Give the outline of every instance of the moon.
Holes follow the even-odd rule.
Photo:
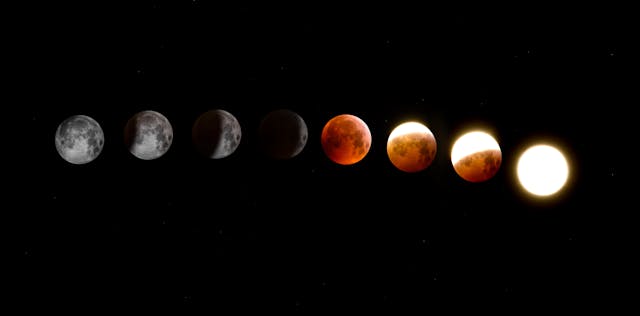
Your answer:
[[[195,122],[192,129],[192,139],[196,150],[206,157],[213,159],[220,159],[228,156],[235,152],[239,145],[242,138],[241,127],[237,119],[230,113],[224,110],[218,109],[214,109],[206,112],[200,115]]]
[[[293,158],[299,154],[305,146],[308,138],[308,130],[305,121],[295,112],[285,109],[280,109],[271,112],[264,117],[259,126],[259,135],[262,149],[269,157],[280,160]]]
[[[104,134],[102,128],[93,118],[83,115],[76,115],[68,118],[61,123],[56,130],[55,139],[55,145],[58,152],[61,157],[68,162],[74,164],[85,164],[90,162],[97,158],[103,149],[104,141]]]
[[[569,165],[563,153],[555,147],[548,145],[535,145],[530,147],[521,154],[517,164],[517,175],[520,183],[525,190],[536,196],[544,197],[552,195],[556,193],[565,186],[569,176]]]
[[[164,155],[169,149],[172,143],[173,137],[173,130],[171,125],[167,118],[161,114],[155,111],[143,111],[136,114],[129,119],[125,127],[124,136],[125,140],[125,144],[130,152],[137,158],[145,160],[151,160],[156,159]]]
[[[502,162],[502,153],[499,145],[493,136],[481,131],[474,131],[465,134],[455,141],[451,153],[451,161],[455,171],[461,178],[467,181],[476,183],[486,181],[493,177],[498,171]]]
[[[321,138],[321,144],[324,151],[328,158],[338,164],[345,165],[349,165],[354,164],[360,161],[366,156],[370,149],[372,140],[370,130],[364,121],[356,116],[348,114],[341,114],[330,119],[325,125],[322,131]]]
[[[425,169],[431,165],[435,157],[437,149],[436,141],[432,132],[423,124],[416,122],[407,122],[397,126],[390,134],[387,143],[387,153],[390,160],[395,167],[402,171],[411,173],[421,171]]]

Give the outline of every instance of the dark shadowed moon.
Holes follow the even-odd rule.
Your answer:
[[[84,115],[76,115],[68,118],[61,123],[58,127],[55,136],[55,142],[56,148],[61,157],[72,164],[84,164],[93,161],[101,153],[104,143],[104,136],[103,131],[99,124],[92,118]]]
[[[125,145],[132,154],[140,159],[147,160],[151,160],[159,158],[167,152],[172,144],[173,134],[172,126],[166,117],[159,113],[154,111],[143,111],[136,114],[129,119],[125,127],[124,136]]]
[[[284,109],[280,109],[271,112],[264,117],[259,127],[260,144],[263,152],[273,159],[287,159],[292,158],[299,154],[305,146],[308,138],[308,131],[307,126],[301,116],[294,112]]]
[[[240,143],[242,134],[240,125],[237,119],[231,113],[218,109],[214,109],[206,112],[200,115],[195,122],[192,128],[192,137],[193,143],[198,152],[207,157],[213,159],[225,158],[235,152]]]
[[[368,127],[364,121],[356,116],[347,114],[343,114],[334,117],[327,122],[322,131],[321,140],[322,147],[327,157],[338,164],[347,165],[355,164],[363,159],[369,151],[372,139],[370,131]]]

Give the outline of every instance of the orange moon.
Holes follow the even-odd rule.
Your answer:
[[[349,165],[357,163],[366,156],[370,148],[372,139],[370,131],[368,127],[364,121],[356,116],[347,114],[343,114],[334,117],[326,123],[322,131],[321,138],[322,147],[327,157],[336,163],[343,165]]]
[[[411,173],[421,171],[430,166],[434,159],[437,151],[437,146],[435,138],[431,131],[425,125],[415,122],[407,122],[395,127],[388,139],[387,146],[387,153],[389,158],[394,166],[403,171]]]
[[[465,180],[471,182],[483,182],[493,177],[499,170],[502,160],[501,150],[496,140],[490,135],[484,132],[479,131],[475,131],[462,135],[454,144],[451,153],[451,159],[454,169],[459,176]]]

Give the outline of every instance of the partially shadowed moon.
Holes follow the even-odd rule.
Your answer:
[[[173,134],[172,126],[166,117],[159,113],[154,111],[143,111],[136,114],[130,118],[126,125],[124,134],[125,136],[125,144],[130,152],[139,159],[147,160],[151,160],[159,158],[167,152],[172,144]]]
[[[481,182],[486,181],[493,177],[499,170],[502,160],[501,150],[496,140],[490,135],[484,132],[478,131],[474,131],[463,135],[453,144],[451,155],[451,161],[456,172],[463,179],[470,182]]]
[[[104,143],[104,136],[103,131],[99,124],[92,118],[84,115],[76,115],[68,118],[61,123],[58,127],[55,136],[55,142],[56,148],[61,157],[72,164],[84,164],[93,161],[101,153]]]
[[[308,131],[307,126],[303,119],[297,113],[284,109],[279,109],[271,112],[264,117],[259,128],[259,135],[263,151],[270,157],[276,159],[287,159],[295,157],[302,151],[306,144],[308,136]]]
[[[394,166],[403,171],[408,172],[417,172],[425,169],[430,166],[434,159],[437,151],[437,146],[435,138],[431,131],[425,125],[415,122],[407,122],[396,127],[389,136],[387,144],[387,151],[389,158]]]
[[[214,109],[201,114],[195,122],[192,129],[192,139],[195,147],[203,156],[213,159],[217,159],[224,158],[232,154],[236,150],[240,143],[242,134],[240,125],[237,119],[231,113],[218,109]]]
[[[355,164],[364,158],[367,154],[370,148],[372,139],[370,131],[368,127],[364,121],[356,116],[347,114],[343,114],[334,117],[326,123],[322,131],[321,140],[322,147],[327,157],[336,163],[343,165]]]

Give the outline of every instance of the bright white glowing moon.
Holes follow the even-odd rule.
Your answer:
[[[416,122],[405,122],[405,123],[398,125],[392,132],[388,138],[391,139],[408,134],[415,133],[422,133],[430,135],[433,135],[431,131],[424,125],[420,123]]]
[[[566,184],[569,174],[569,167],[565,157],[557,148],[547,145],[535,145],[526,150],[521,156],[518,161],[517,168],[517,175],[521,185],[530,193],[539,196],[549,196],[559,191]]]

